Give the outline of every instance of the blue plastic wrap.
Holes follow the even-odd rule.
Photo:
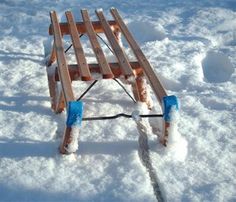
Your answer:
[[[171,96],[167,96],[163,97],[163,102],[164,116],[164,120],[168,122],[172,121],[171,120],[171,114],[170,116],[171,110],[178,110],[179,108],[178,100],[176,96],[172,95]]]
[[[75,126],[81,126],[83,114],[83,102],[79,101],[70,101],[69,103],[68,101],[67,114],[67,119],[66,124],[68,127]]]

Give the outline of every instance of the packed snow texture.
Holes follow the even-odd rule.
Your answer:
[[[70,0],[43,1],[37,0],[28,1],[20,0],[1,0],[0,7],[0,128],[0,201],[149,201],[157,201],[155,183],[159,185],[163,198],[167,201],[236,201],[236,160],[235,156],[236,106],[236,1],[232,0],[184,0],[180,1],[170,0],[132,0],[110,1]],[[112,7],[117,8],[166,89],[169,95],[175,95],[179,98],[181,105],[178,116],[171,130],[170,145],[164,149],[157,137],[162,133],[162,119],[153,118],[142,120],[146,127],[148,155],[145,164],[140,156],[139,133],[134,120],[122,118],[108,121],[83,122],[80,130],[78,151],[75,155],[63,156],[57,152],[64,130],[66,113],[54,114],[50,109],[50,104],[45,63],[45,56],[49,54],[52,37],[47,35],[50,22],[49,11],[56,10],[61,21],[66,21],[65,11],[72,10],[76,20],[82,20],[79,9],[88,8],[92,20],[97,20],[95,9],[103,10],[107,19],[113,19],[108,10]],[[84,116],[112,115],[124,112],[130,114],[138,108],[113,80],[101,80],[84,98]],[[93,63],[96,59],[86,35],[81,38],[87,61]],[[73,82],[76,97],[80,96],[91,82]],[[144,113],[161,113],[159,104],[151,91],[154,109]],[[110,50],[99,39],[109,62],[116,61]],[[130,60],[135,60],[134,55],[122,36],[125,51]],[[67,59],[72,63],[76,61],[71,49],[67,54]],[[70,45],[70,38],[65,36],[65,49]],[[145,165],[152,167],[151,172]],[[125,86],[131,92],[130,86]]]

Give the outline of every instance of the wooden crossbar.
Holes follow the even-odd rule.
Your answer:
[[[115,36],[104,15],[102,11],[98,10],[96,10],[96,13],[99,19],[104,30],[104,32],[116,56],[120,65],[122,68],[123,75],[126,77],[134,76],[134,74],[127,58],[127,57],[122,49],[119,44],[118,41]]]
[[[59,23],[59,24],[62,36],[63,35],[68,35],[70,34],[69,27],[67,22],[63,22]],[[96,33],[103,33],[104,31],[101,25],[100,21],[94,21],[93,20],[92,25]],[[79,33],[84,34],[86,33],[86,29],[85,26],[83,22],[76,22],[76,26]],[[118,27],[117,23],[113,20],[109,20],[111,21],[108,21],[109,25],[113,27],[115,29],[119,28]],[[49,31],[48,29],[49,35],[53,35],[53,28],[52,23],[49,27]]]
[[[62,36],[60,31],[60,27],[58,21],[57,15],[55,11],[51,11],[50,14],[52,25],[54,33],[54,46],[57,58],[58,68],[60,79],[61,80],[64,97],[67,103],[72,100],[74,100],[74,96],[73,91],[71,85],[71,80],[69,75],[68,68],[67,64],[63,47]]]
[[[153,89],[155,94],[158,99],[158,100],[161,105],[163,97],[167,96],[167,94],[163,86],[159,80],[156,76],[156,74],[148,61],[137,43],[128,29],[118,12],[117,9],[113,8],[110,10],[112,15],[119,26],[121,30],[121,31],[127,40],[135,55],[137,59],[143,68],[146,75]]]
[[[104,54],[98,41],[97,38],[96,34],[91,21],[87,10],[81,10],[81,12],[84,23],[86,30],[86,32],[89,38],[94,52],[101,70],[101,72],[103,76],[103,78],[113,78],[114,76],[109,66]]]
[[[80,73],[78,69],[78,65],[76,64],[70,64],[72,65],[68,65],[68,68],[71,80],[73,81],[80,80]],[[122,70],[119,64],[120,63],[110,63],[108,64],[115,78],[120,78],[118,77],[122,76]],[[143,72],[142,68],[138,62],[130,62],[130,64],[134,72],[136,77],[143,75]],[[91,73],[96,73],[100,74],[101,72],[101,70],[100,65],[94,63],[88,65]],[[54,77],[55,81],[60,81],[60,80],[59,76],[56,70]]]
[[[88,66],[84,53],[80,40],[78,31],[76,27],[76,25],[72,14],[69,10],[68,12],[67,10],[66,15],[69,26],[70,35],[72,40],[73,47],[75,52],[76,59],[78,64],[81,75],[81,80],[87,81],[92,79]]]

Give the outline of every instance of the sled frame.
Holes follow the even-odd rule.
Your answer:
[[[102,75],[102,79],[124,78],[132,87],[132,90],[136,101],[142,102],[147,104],[147,107],[151,109],[150,98],[147,94],[146,80],[150,85],[159,103],[162,107],[163,113],[165,113],[165,107],[163,107],[163,98],[168,97],[166,91],[158,78],[157,74],[153,69],[129,30],[115,7],[110,9],[110,11],[114,19],[115,20],[107,20],[102,10],[95,10],[99,21],[91,21],[88,11],[85,9],[81,10],[83,22],[75,22],[72,12],[67,10],[65,13],[67,22],[59,23],[56,11],[50,11],[51,23],[49,27],[49,35],[53,35],[53,43],[50,55],[46,63],[47,67],[47,71],[49,90],[51,101],[51,108],[56,113],[61,113],[66,107],[68,111],[68,106],[70,102],[76,102],[71,83],[76,80],[89,81],[96,80],[93,76],[94,73],[98,73]],[[108,63],[105,54],[102,49],[97,36],[100,33],[104,33],[109,43],[118,62],[116,63]],[[87,35],[90,42],[98,63],[94,64],[88,64],[84,52],[80,38],[83,33]],[[76,59],[77,64],[68,64],[65,53],[63,39],[64,35],[70,35]],[[72,129],[71,125],[66,125],[65,130],[60,148],[60,153],[64,154],[68,154],[67,148],[73,138],[71,133]],[[120,35],[122,34],[127,41],[138,61],[130,61],[122,48]],[[163,118],[163,127],[161,139],[161,143],[166,146],[169,133],[170,122],[171,121]],[[57,86],[58,81],[61,85],[61,90]]]

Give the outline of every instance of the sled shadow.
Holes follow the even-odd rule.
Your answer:
[[[49,158],[59,154],[58,148],[60,143],[59,141],[55,142],[34,142],[30,143],[14,142],[0,142],[0,158],[15,158],[36,157],[44,157]],[[138,142],[129,140],[121,140],[119,141],[107,142],[79,141],[79,148],[76,155],[94,155],[98,154],[111,155],[127,155],[134,151],[138,151]]]
[[[48,97],[46,96],[30,96],[26,94],[22,93],[15,96],[7,97],[2,96],[0,99],[1,103],[0,102],[0,107],[2,111],[7,111],[20,112],[27,113],[32,112],[36,112],[37,114],[50,115],[51,113],[50,108],[45,106],[41,105],[41,102],[47,101],[50,102]],[[38,103],[37,105],[33,102],[37,102]],[[29,103],[32,102],[34,103]]]
[[[39,190],[35,188],[31,187],[33,188],[26,187],[19,185],[10,186],[5,183],[0,183],[0,188],[1,186],[0,193],[1,197],[0,201],[42,201],[46,202],[59,201],[67,201],[74,202],[79,200],[76,197],[69,193],[58,192],[54,193],[49,191]]]
[[[8,64],[10,60],[11,61],[18,61],[20,60],[31,61],[35,63],[41,64],[44,57],[42,54],[22,53],[24,52],[11,52],[13,51],[9,52],[3,51],[1,49],[0,54],[0,59],[3,63],[4,64]],[[38,59],[35,59],[36,58]]]

